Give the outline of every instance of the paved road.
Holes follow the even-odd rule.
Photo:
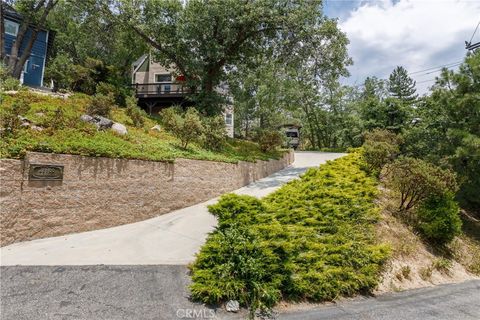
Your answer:
[[[347,320],[449,320],[480,320],[480,280],[472,280],[458,284],[452,284],[381,295],[375,298],[371,297],[356,298],[351,301],[337,303],[333,306],[313,308],[305,311],[282,314],[277,318],[281,320],[317,320],[324,319]]]
[[[143,221],[135,223],[111,228],[13,244],[0,249],[0,265],[96,265],[100,264],[115,265],[181,264],[187,264],[193,260],[195,254],[204,242],[207,235],[216,225],[216,219],[208,213],[207,206],[216,202],[217,198],[206,202]],[[292,166],[240,189],[234,193],[252,195],[261,197],[273,191],[286,182],[297,177],[307,169],[343,155],[339,153],[305,152],[297,152]]]
[[[190,282],[186,266],[163,265],[156,266],[12,266],[0,268],[2,281],[1,290],[1,319],[36,320],[90,319],[127,320],[139,320],[150,319],[161,320],[184,319],[244,319],[245,313],[231,315],[220,309],[210,309],[200,304],[195,304],[189,301],[187,287]],[[374,298],[358,298],[325,307],[317,307],[299,312],[278,314],[278,319],[293,320],[297,319],[308,320],[332,319],[345,320],[480,320],[480,281],[476,280],[458,284],[440,286],[384,295]]]

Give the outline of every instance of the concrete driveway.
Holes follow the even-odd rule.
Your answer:
[[[105,229],[57,237],[47,238],[13,244],[0,249],[0,265],[4,266],[13,265],[136,265],[164,264],[183,265],[192,262],[196,253],[204,242],[208,233],[216,226],[216,219],[208,213],[207,206],[216,202],[217,198],[212,200],[143,221],[131,224]],[[293,165],[270,176],[233,192],[236,193],[262,197],[270,193],[288,181],[297,177],[308,169],[344,155],[339,153],[305,152],[296,152]]]

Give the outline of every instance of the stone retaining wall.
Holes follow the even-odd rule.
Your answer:
[[[241,161],[237,164],[209,161],[178,159],[173,163],[136,160],[84,157],[73,155],[63,155],[39,153],[27,153],[25,160],[0,159],[0,226],[1,230],[0,245],[2,246],[16,242],[104,228],[140,221],[201,202],[241,187],[284,168],[293,162],[293,153],[287,153],[281,160],[259,161],[253,163]],[[59,164],[64,166],[63,181],[29,181],[29,164]]]

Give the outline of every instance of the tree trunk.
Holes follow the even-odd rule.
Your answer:
[[[17,37],[12,47],[9,60],[8,65],[11,75],[15,78],[19,79],[20,77],[26,61],[30,57],[31,51],[40,31],[45,25],[46,19],[49,13],[58,2],[58,0],[49,0],[45,7],[43,12],[35,27],[32,31],[28,42],[19,59],[18,55],[26,34],[31,23],[31,19],[24,19],[21,24],[18,32]],[[40,1],[40,3],[35,7],[34,11],[39,12],[43,7],[43,3],[46,1]]]
[[[21,77],[22,70],[24,69],[24,66],[27,60],[30,56],[33,45],[36,40],[38,36],[39,29],[37,28],[33,30],[30,36],[28,43],[14,67],[12,72],[12,76],[18,79]]]
[[[29,20],[24,20],[21,24],[15,40],[13,43],[7,65],[10,75],[18,79],[20,78],[20,76],[16,77],[13,74],[17,64],[18,60],[18,56],[20,48],[26,33],[28,29]]]
[[[4,6],[3,2],[4,1],[0,2],[0,63],[4,63],[5,61],[6,54],[5,51],[5,33],[4,14]]]

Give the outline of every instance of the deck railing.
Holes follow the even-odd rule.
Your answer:
[[[134,84],[132,85],[134,89],[137,96],[175,96],[184,95],[190,93],[189,88],[184,87],[183,84],[176,83],[172,82],[165,82],[161,83],[156,83]]]

